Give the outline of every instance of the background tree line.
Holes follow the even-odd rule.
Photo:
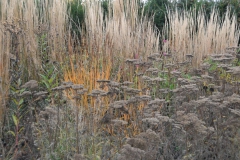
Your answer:
[[[235,14],[237,18],[238,23],[239,25],[240,19],[240,4],[239,0],[220,0],[216,1],[212,0],[175,0],[171,1],[167,0],[147,0],[145,3],[140,1],[139,2],[139,6],[140,8],[144,8],[144,14],[149,17],[153,16],[155,26],[160,30],[161,30],[165,22],[165,16],[167,13],[167,7],[170,9],[174,9],[176,8],[180,10],[185,9],[189,10],[192,9],[196,9],[197,11],[202,8],[203,8],[207,16],[209,16],[211,11],[213,7],[217,8],[221,16],[225,16],[224,15],[228,7],[232,8],[231,9],[231,14]],[[71,0],[73,1],[69,2],[69,7],[71,7],[71,16],[72,22],[73,20],[75,24],[83,24],[84,18],[84,11],[83,4],[82,0]],[[108,13],[108,5],[109,0],[102,0],[102,6],[106,14]],[[75,28],[73,25],[73,29]]]
[[[154,15],[154,22],[157,28],[161,30],[165,21],[166,7],[167,5],[170,9],[174,9],[177,8],[180,10],[185,9],[189,10],[191,9],[195,9],[198,11],[202,7],[205,11],[206,15],[209,17],[211,11],[213,7],[217,8],[221,16],[222,16],[226,13],[227,7],[231,7],[231,14],[235,14],[237,16],[238,24],[240,21],[240,2],[237,0],[221,0],[217,1],[211,0],[176,0],[169,2],[171,1],[165,0],[148,0],[146,4],[144,6],[146,14],[147,15]]]

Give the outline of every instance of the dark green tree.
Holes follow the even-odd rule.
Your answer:
[[[84,8],[82,4],[82,0],[74,0],[70,2],[69,1],[68,8],[70,11],[70,22],[72,25],[72,31],[74,31],[79,34],[79,27],[81,27],[83,25],[84,21]]]
[[[226,14],[227,8],[229,8],[231,9],[231,14],[234,14],[239,17],[240,15],[240,4],[239,0],[223,0],[216,2],[216,4],[219,10],[221,16],[224,16],[225,12]]]
[[[147,1],[144,7],[145,11],[145,13],[148,17],[152,17],[152,15],[154,19],[154,23],[159,30],[161,30],[165,22],[165,17],[167,6],[171,6],[171,3],[167,0],[151,0]]]

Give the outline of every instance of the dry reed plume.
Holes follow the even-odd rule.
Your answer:
[[[190,11],[183,10],[182,12],[177,9],[173,11],[169,9],[166,16],[167,20],[165,24],[165,28],[163,31],[163,37],[168,37],[166,42],[164,40],[163,49],[166,52],[172,52],[175,57],[177,61],[182,62],[186,59],[185,55],[190,54],[194,55],[193,62],[196,68],[202,62],[203,58],[211,54],[220,54],[225,53],[225,48],[229,47],[233,47],[237,46],[239,37],[239,30],[237,25],[236,16],[230,16],[230,9],[227,10],[224,18],[221,19],[218,12],[216,8],[213,7],[209,20],[203,10],[196,12],[196,10]]]
[[[41,68],[41,55],[39,48],[43,44],[39,44],[39,38],[44,35],[47,37],[47,42],[50,47],[46,49],[51,52],[48,52],[50,59],[62,61],[62,55],[66,52],[65,45],[65,39],[67,16],[67,1],[65,0],[56,1],[42,0],[17,0],[5,1],[5,0],[0,2],[0,53],[0,75],[1,79],[0,84],[0,119],[3,114],[6,103],[10,82],[15,81],[20,75],[16,75],[20,73],[23,80],[26,81],[31,78],[37,79],[38,75],[35,72]]]

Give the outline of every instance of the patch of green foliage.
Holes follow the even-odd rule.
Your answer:
[[[59,67],[53,62],[50,60],[50,56],[48,54],[49,51],[48,51],[47,36],[48,35],[44,34],[39,37],[38,45],[39,43],[39,50],[41,55],[42,65],[41,64],[42,71],[43,72],[39,73],[40,79],[40,86],[46,91],[48,91],[50,96],[51,96],[52,88],[57,87],[59,83],[57,82],[59,81],[58,79],[60,71]]]

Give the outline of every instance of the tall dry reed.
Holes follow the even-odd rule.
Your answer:
[[[62,60],[63,55],[66,51],[65,47],[67,19],[67,0],[13,0],[9,1],[5,0],[0,2],[0,72],[0,76],[2,80],[0,82],[0,119],[2,117],[6,103],[7,94],[9,90],[10,82],[14,80],[14,75],[22,73],[23,82],[24,81],[31,78],[37,79],[38,76],[36,71],[41,68],[41,55],[39,48],[39,38],[44,35],[47,36],[48,51],[49,57],[55,60]]]
[[[81,30],[82,36],[82,49],[83,49],[79,55],[85,55],[77,58],[81,59],[80,63],[76,64],[77,68],[83,70],[83,68],[89,67],[88,69],[92,70],[93,68],[102,74],[101,78],[109,78],[109,73],[105,73],[112,70],[112,67],[117,68],[121,65],[122,68],[124,68],[124,62],[123,64],[125,58],[144,58],[153,52],[159,51],[159,36],[156,31],[152,26],[152,22],[142,15],[141,16],[142,11],[139,11],[138,6],[138,0],[120,0],[111,2],[108,9],[109,13],[104,20],[103,8],[101,6],[101,1],[91,0],[84,2],[85,10],[85,29]],[[73,71],[72,74],[76,73],[78,72]],[[111,69],[107,69],[109,66]],[[92,89],[95,85],[91,87]],[[103,75],[107,75],[107,77]]]
[[[195,67],[199,65],[203,58],[211,54],[220,54],[225,52],[226,47],[237,46],[239,37],[239,30],[235,16],[230,16],[230,10],[228,9],[226,13],[224,19],[220,18],[219,14],[216,8],[213,8],[209,19],[208,19],[204,11],[202,9],[196,13],[196,10],[190,11],[179,11],[178,9],[172,10],[168,9],[167,15],[166,16],[167,20],[164,28],[162,37],[167,37],[163,44],[163,50],[166,52],[171,51],[178,61],[185,61],[185,54],[193,54],[194,58],[193,60]]]

